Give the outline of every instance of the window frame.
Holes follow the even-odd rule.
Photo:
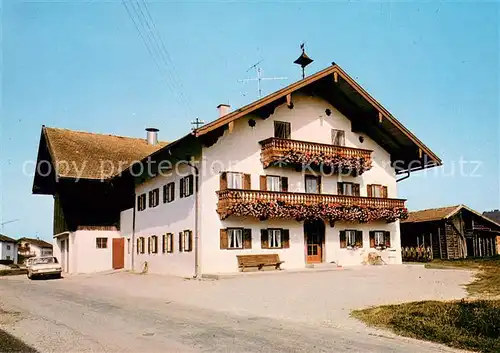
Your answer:
[[[106,249],[108,248],[107,244],[108,242],[108,238],[106,237],[96,237],[96,249]]]
[[[291,139],[291,123],[286,121],[281,121],[275,120],[274,123],[274,137],[276,138],[287,139]],[[283,136],[277,136],[280,135],[280,132],[283,132]],[[284,131],[280,131],[280,127],[282,130]]]
[[[307,174],[304,177],[304,191],[305,193],[314,194],[321,194],[321,176],[317,175],[313,175]],[[311,180],[316,180],[316,192],[314,192],[308,191],[307,187],[307,183],[308,179]]]
[[[174,237],[173,233],[165,233],[164,235],[163,233],[162,252],[165,253],[173,253],[173,240],[174,242],[173,235]]]
[[[282,249],[283,247],[283,229],[279,228],[267,228],[268,238],[268,248],[271,249]],[[271,246],[272,242],[272,232],[279,232],[279,246]]]
[[[154,208],[158,206],[159,204],[160,192],[159,188],[155,188],[155,189],[149,191],[148,194],[148,201],[149,208]]]
[[[338,195],[359,197],[360,195],[360,185],[359,183],[349,182],[337,182],[337,191]],[[351,189],[351,194],[348,194],[344,191],[346,191],[346,186],[349,185]],[[341,186],[341,188],[338,187]]]
[[[228,237],[227,242],[227,249],[232,250],[239,250],[243,249],[243,236],[244,228],[238,227],[229,227],[225,229],[227,230],[227,236]],[[240,236],[239,242],[240,242],[238,247],[234,247],[230,246],[232,242],[231,239],[231,233],[236,231],[239,231],[241,235]]]
[[[356,234],[357,230],[350,229],[346,229],[345,231],[346,237],[346,247],[349,248],[355,248],[356,246]],[[349,242],[351,233],[353,236],[353,242],[352,244]]]
[[[266,190],[269,191],[279,191],[279,192],[283,191],[282,182],[282,176],[274,175],[266,175]],[[269,186],[274,184],[271,182],[269,181],[273,179],[277,179],[278,181],[278,190],[271,190],[273,189]]]
[[[244,189],[244,178],[245,178],[244,174],[245,173],[228,171],[227,173],[226,171],[227,189],[236,189],[240,190]],[[235,185],[231,185],[234,179],[232,179],[236,176],[239,176],[240,178],[240,187],[236,187]]]
[[[183,238],[182,243],[183,247],[182,251],[185,252],[190,252],[193,250],[192,237],[192,231],[190,230],[184,230],[182,233]]]
[[[140,211],[144,211],[146,208],[146,193],[143,193],[137,196],[137,210]]]
[[[158,252],[158,236],[156,235],[152,235],[150,238],[150,253],[153,254],[157,254]]]
[[[341,147],[345,146],[345,130],[337,129],[331,129],[332,145],[337,146],[341,146]],[[334,135],[334,132],[336,132],[339,134]],[[341,137],[340,139],[338,138]]]
[[[180,179],[180,197],[182,198],[191,196],[194,192],[194,178],[192,174],[190,174]]]
[[[169,182],[163,186],[163,203],[170,203],[174,201],[175,199],[175,182]]]
[[[373,234],[374,234],[374,243],[375,247],[385,247],[385,231],[375,230]],[[377,243],[377,236],[380,235],[381,233],[381,243]]]

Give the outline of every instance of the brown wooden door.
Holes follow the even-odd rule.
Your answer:
[[[323,256],[323,249],[325,229],[323,221],[317,220],[319,221],[305,222],[304,227],[304,231],[306,246],[306,263],[318,263],[322,262]]]
[[[120,269],[124,268],[124,238],[115,238],[113,239],[112,248],[112,265],[113,269]]]

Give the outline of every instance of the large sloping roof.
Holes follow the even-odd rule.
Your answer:
[[[40,239],[30,238],[23,237],[17,241],[19,242],[23,241],[39,247],[42,248],[53,248],[53,245],[45,241]]]
[[[396,170],[399,173],[442,165],[442,161],[422,142],[344,71],[334,62],[331,66],[234,111],[219,118],[201,127],[193,132],[197,136],[202,136],[212,133],[218,129],[224,128],[233,121],[251,113],[261,114],[264,118],[274,112],[274,107],[285,102],[288,95],[300,90],[307,90],[313,94],[322,96],[328,100],[347,117],[352,120],[354,130],[366,132],[379,144],[390,152],[393,162],[397,161]]]
[[[5,242],[9,242],[14,243],[18,242],[16,240],[7,236],[0,234],[0,241]]]
[[[42,127],[42,139],[45,139],[52,162],[57,166],[56,173],[58,178],[91,179],[106,179],[115,175],[126,169],[134,162],[139,161],[166,145],[166,142],[160,142],[155,145],[148,144],[146,139],[100,134],[58,128]]]
[[[495,221],[476,211],[467,206],[462,204],[463,205],[458,205],[439,208],[429,209],[411,212],[410,211],[407,219],[400,223],[418,223],[434,221],[442,220],[447,219],[451,217],[463,209],[464,209],[472,213],[488,222],[493,224],[499,228],[500,228],[500,224]]]

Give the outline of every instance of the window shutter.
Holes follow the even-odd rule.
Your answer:
[[[163,188],[163,203],[167,203],[167,202],[168,194],[167,196],[168,190],[167,185],[164,185]]]
[[[384,198],[388,198],[388,191],[387,186],[382,186],[381,189],[382,189],[381,192],[381,197]]]
[[[353,184],[353,195],[356,196],[360,196],[360,185],[358,184]]]
[[[339,195],[343,195],[343,184],[342,182],[338,182],[337,185],[337,194]]]
[[[261,229],[261,248],[263,249],[267,249],[269,248],[268,239],[268,233],[267,229]]]
[[[346,245],[346,231],[340,231],[340,248],[344,248],[348,247]]]
[[[166,251],[166,234],[163,234],[162,237],[162,253],[165,253]]]
[[[183,198],[184,196],[184,185],[185,179],[183,178],[181,178],[179,184],[180,198]]]
[[[390,233],[389,231],[385,231],[384,234],[384,239],[386,248],[387,247],[391,247]]]
[[[171,247],[170,252],[173,253],[174,251],[174,233],[169,233],[171,234],[170,239],[170,243]]]
[[[282,229],[282,247],[285,248],[289,248],[290,246],[290,234],[288,229]]]
[[[151,191],[148,193],[149,205],[150,208],[153,207],[153,192]]]
[[[223,190],[227,189],[227,172],[221,172],[220,177],[220,190]]]
[[[321,194],[322,192],[322,180],[321,176],[317,176],[317,193]]]
[[[148,237],[148,254],[152,253],[151,252],[151,237]]]
[[[220,229],[220,249],[227,249],[228,247],[228,240],[227,229]]]
[[[249,174],[243,174],[243,189],[246,190],[251,190],[251,175]]]
[[[288,190],[288,178],[286,177],[281,177],[281,191],[283,192],[287,192]]]
[[[260,181],[260,190],[262,191],[266,191],[267,189],[267,179],[265,175],[263,175],[259,177]]]
[[[187,251],[192,251],[193,247],[193,233],[190,229],[189,231],[188,240],[188,244],[186,252]]]
[[[285,127],[284,125],[285,131],[285,137],[286,139],[290,139],[291,137],[291,123],[287,122],[284,123]]]
[[[363,232],[361,231],[356,231],[355,243],[356,247],[363,247]]]
[[[375,248],[375,233],[374,231],[370,231],[369,234],[370,244],[370,248]]]
[[[243,248],[246,249],[251,249],[252,247],[252,236],[251,229],[243,229]]]
[[[185,196],[188,196],[193,194],[195,190],[194,189],[194,176],[195,175],[191,174],[188,176],[189,190],[189,194]]]
[[[183,232],[179,232],[179,252],[183,252],[184,251],[183,236]]]
[[[137,241],[137,254],[141,253],[140,252],[140,238],[138,238]]]
[[[372,187],[372,186],[373,185],[369,184],[367,186],[367,197],[373,197],[372,194],[373,196],[372,190],[373,192]]]
[[[171,183],[170,192],[171,194],[170,201],[173,201],[175,198],[175,183],[173,182]]]

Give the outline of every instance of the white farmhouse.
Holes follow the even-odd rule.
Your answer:
[[[23,237],[17,241],[18,245],[18,254],[24,257],[32,257],[53,256],[53,248],[52,244],[40,239],[36,238],[29,238]]]
[[[0,261],[4,260],[7,261],[12,261],[13,263],[17,263],[17,242],[16,240],[1,234],[0,235]]]
[[[401,264],[399,220],[408,216],[404,200],[397,198],[397,175],[407,176],[414,171],[440,165],[441,160],[337,65],[332,66],[232,112],[228,105],[219,105],[220,118],[169,144],[157,144],[157,131],[149,131],[149,146],[155,150],[143,156],[140,162],[131,162],[107,175],[103,182],[85,185],[73,182],[73,190],[85,190],[86,196],[106,195],[107,210],[101,208],[100,219],[92,216],[84,221],[95,233],[76,235],[73,242],[94,244],[101,235],[95,232],[107,222],[114,225],[114,232],[106,237],[123,239],[121,244],[116,239],[116,255],[110,253],[100,260],[101,268],[120,261],[120,250],[123,245],[124,267],[137,271],[184,276],[198,276],[204,274],[238,272],[242,265],[259,267],[264,264],[281,264],[281,269],[296,269],[320,263],[332,263],[343,266],[360,265],[375,260],[389,264]],[[57,201],[61,180],[57,181],[37,174],[34,188],[49,193],[41,184],[48,183]],[[98,250],[88,245],[85,259],[79,254],[78,265],[89,270]],[[119,161],[102,151],[98,158]],[[83,150],[89,145],[82,144],[74,147]],[[75,237],[73,233],[65,231],[64,236]],[[62,237],[55,230],[55,239]]]

